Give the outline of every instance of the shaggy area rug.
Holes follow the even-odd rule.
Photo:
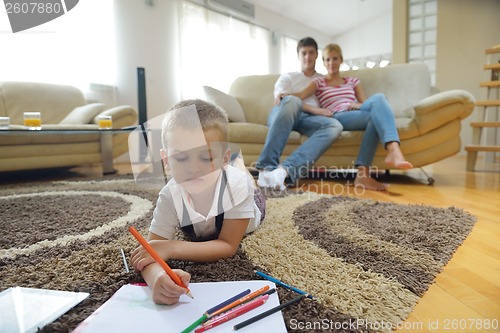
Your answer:
[[[288,330],[292,332],[367,332],[390,331],[404,321],[436,276],[468,234],[476,219],[462,210],[452,207],[445,209],[419,205],[402,205],[343,197],[289,192],[279,195],[267,192],[267,209],[265,221],[257,231],[245,237],[237,254],[228,259],[206,264],[177,261],[170,261],[171,266],[189,271],[194,282],[259,279],[253,270],[261,270],[315,296],[315,300],[307,299],[283,311]],[[138,244],[126,230],[132,224],[145,236],[159,190],[141,187],[128,178],[96,181],[55,182],[3,187],[0,191],[0,291],[15,286],[89,292],[88,298],[54,322],[43,328],[42,332],[67,332],[72,330],[110,297],[124,284],[142,281],[140,274],[125,272],[119,249],[129,254]],[[279,287],[280,302],[292,299],[296,295]]]

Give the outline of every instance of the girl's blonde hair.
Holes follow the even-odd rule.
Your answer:
[[[337,52],[340,57],[342,62],[343,62],[343,58],[342,51],[341,47],[337,44],[328,44],[323,50],[322,54],[322,58],[324,62],[326,56],[333,51]]]

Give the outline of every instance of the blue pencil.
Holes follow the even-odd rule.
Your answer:
[[[308,293],[304,291],[292,286],[285,283],[273,277],[259,271],[255,271],[256,274],[265,279],[275,283],[278,285],[295,292],[306,297],[313,299],[314,297]]]
[[[248,289],[238,294],[219,304],[206,311],[205,314],[209,315],[214,312],[239,299],[249,294],[250,293],[250,289]]]

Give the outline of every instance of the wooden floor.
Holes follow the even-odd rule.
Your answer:
[[[424,168],[427,173],[436,180],[433,186],[428,185],[426,176],[419,169],[406,172],[394,172],[383,181],[391,185],[388,192],[367,191],[356,194],[353,187],[348,184],[353,179],[339,178],[324,180],[306,180],[301,182],[300,186],[305,189],[337,195],[348,195],[398,203],[422,204],[440,207],[456,206],[476,216],[478,220],[471,233],[425,295],[416,306],[406,322],[402,323],[398,332],[500,332],[499,324],[500,316],[500,163],[486,165],[479,160],[476,172],[465,172],[466,157],[456,156]],[[77,168],[44,176],[48,181],[52,178],[68,178],[95,177],[100,175],[101,170],[99,166]],[[0,183],[11,182],[28,181],[34,176],[23,176],[19,179],[4,176]],[[129,165],[117,165],[118,173],[130,173]]]
[[[438,207],[446,207],[453,206],[461,208],[477,217],[477,222],[469,236],[456,252],[453,258],[438,276],[435,282],[417,305],[406,322],[402,323],[398,332],[500,332],[500,174],[500,163],[486,165],[478,161],[478,169],[485,171],[465,172],[465,157],[456,156],[424,168],[427,173],[436,180],[433,186],[427,185],[427,179],[420,170],[412,170],[406,173],[396,172],[384,181],[390,184],[389,191],[383,192],[367,191],[360,195],[355,194],[353,186],[346,186],[347,180],[331,181],[304,181],[302,188],[337,195],[349,195],[396,203],[423,204]]]

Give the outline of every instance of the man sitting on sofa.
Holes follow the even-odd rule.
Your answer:
[[[267,187],[279,190],[285,190],[285,181],[293,184],[300,178],[306,175],[309,168],[331,145],[340,135],[343,128],[339,121],[331,117],[331,112],[326,109],[321,109],[324,114],[312,114],[313,108],[319,108],[318,100],[314,95],[302,101],[298,98],[287,94],[300,92],[315,78],[323,76],[315,71],[315,65],[318,54],[318,47],[316,42],[313,38],[307,37],[299,41],[297,47],[297,52],[302,71],[283,74],[277,80],[274,91],[275,105],[267,120],[269,128],[264,147],[257,161],[256,168],[260,170],[257,184],[261,187]],[[307,140],[286,159],[280,165],[280,158],[292,130],[308,136]]]

